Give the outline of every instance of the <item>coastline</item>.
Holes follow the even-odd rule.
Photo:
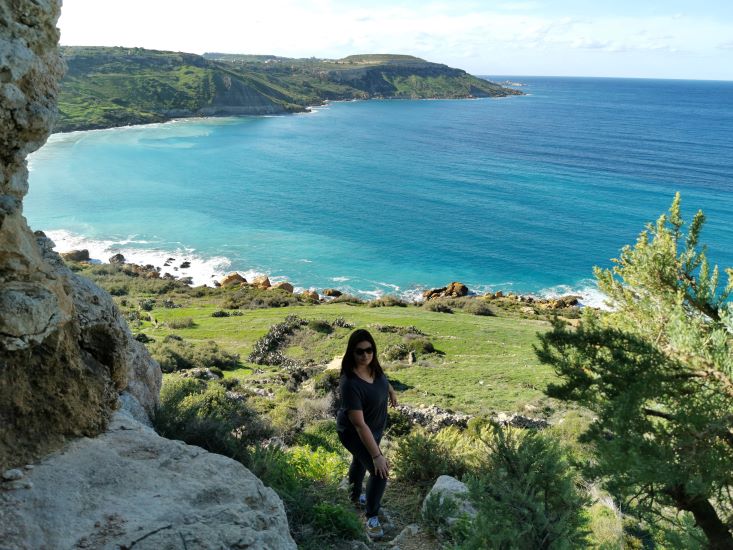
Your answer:
[[[354,289],[347,285],[349,278],[334,276],[321,284],[307,285],[286,276],[274,276],[267,271],[233,265],[231,260],[223,256],[210,257],[182,244],[177,249],[164,249],[144,246],[154,244],[131,236],[118,241],[89,239],[65,230],[43,231],[55,244],[54,250],[61,254],[81,250],[88,250],[91,264],[108,264],[111,257],[117,254],[123,254],[126,263],[152,267],[158,270],[161,277],[180,279],[190,278],[190,286],[214,286],[227,275],[236,272],[249,281],[262,276],[267,276],[273,285],[284,281],[292,284],[296,293],[315,291],[322,295],[327,287],[370,301],[391,294],[409,302],[424,302],[423,292],[432,289],[433,285],[419,284],[407,289],[388,282],[379,283],[382,288],[370,289]],[[537,300],[551,300],[570,295],[579,297],[579,306],[605,309],[604,298],[591,279],[586,279],[575,284],[565,284],[534,290],[513,289],[514,283],[510,281],[495,283],[476,283],[464,282],[468,288],[470,297],[500,292],[507,296],[514,295]],[[462,280],[458,274],[455,281]],[[441,284],[447,284],[452,281],[445,281]]]

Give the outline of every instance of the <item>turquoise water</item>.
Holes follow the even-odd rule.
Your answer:
[[[225,271],[262,272],[305,288],[336,287],[349,292],[406,294],[459,279],[477,292],[490,289],[544,294],[571,291],[593,294],[592,266],[607,266],[623,245],[634,241],[643,226],[668,208],[675,191],[681,191],[686,216],[702,207],[710,220],[703,235],[713,261],[733,266],[733,82],[510,77],[525,83],[526,96],[495,100],[381,101],[334,103],[306,115],[185,120],[166,124],[54,135],[31,159],[30,191],[24,209],[32,228],[49,231],[60,249],[85,246],[103,260],[115,252],[160,266],[167,257],[192,260],[192,269],[177,271],[202,283]]]

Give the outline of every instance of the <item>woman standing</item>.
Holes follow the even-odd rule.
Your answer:
[[[352,455],[349,477],[352,501],[359,502],[366,470],[370,472],[366,495],[366,530],[370,537],[383,537],[383,531],[378,519],[378,513],[389,473],[389,465],[379,446],[386,425],[388,400],[393,407],[397,405],[396,395],[388,381],[378,361],[376,344],[370,333],[363,329],[357,329],[350,337],[342,362],[340,382],[341,406],[337,418],[337,429],[340,441]]]

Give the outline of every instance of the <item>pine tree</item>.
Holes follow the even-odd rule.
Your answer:
[[[658,516],[671,507],[691,513],[712,549],[733,549],[733,323],[733,307],[728,299],[733,288],[733,269],[727,269],[728,285],[719,289],[719,270],[708,263],[705,247],[698,247],[705,216],[698,211],[687,228],[680,215],[680,197],[677,193],[669,211],[642,232],[634,246],[625,246],[611,270],[594,269],[599,288],[608,298],[611,312],[586,311],[577,330],[571,330],[561,323],[555,323],[553,330],[541,336],[537,352],[541,361],[554,366],[562,382],[548,387],[548,395],[576,402],[594,411],[597,416],[585,436],[597,456],[592,471],[627,508],[644,517]]]

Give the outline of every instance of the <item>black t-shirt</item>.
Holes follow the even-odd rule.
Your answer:
[[[337,417],[337,432],[356,431],[347,414],[348,410],[362,410],[365,422],[372,433],[382,433],[386,425],[387,415],[388,392],[389,384],[387,378],[383,375],[369,383],[356,376],[350,377],[343,375],[340,380],[341,405]]]

